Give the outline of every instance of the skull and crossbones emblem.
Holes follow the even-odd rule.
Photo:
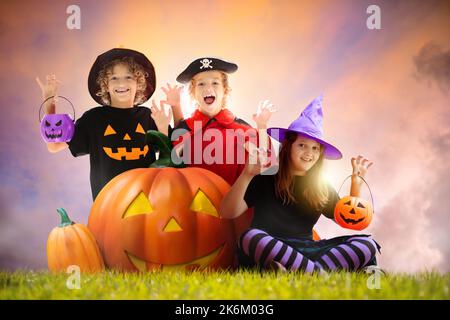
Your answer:
[[[200,64],[201,62],[202,66],[200,66],[200,69],[207,68],[212,68],[210,69],[214,68],[211,66],[212,60],[206,59],[207,58],[200,60]]]

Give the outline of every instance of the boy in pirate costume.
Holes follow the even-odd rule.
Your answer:
[[[177,81],[184,84],[189,84],[189,94],[196,102],[197,108],[190,118],[184,120],[175,128],[172,137],[173,145],[182,150],[184,162],[191,166],[200,167],[211,171],[220,176],[232,186],[244,168],[246,152],[243,144],[249,141],[258,145],[258,135],[256,130],[243,120],[235,116],[227,107],[227,98],[231,89],[228,84],[228,74],[235,72],[239,68],[236,64],[216,58],[208,57],[196,59],[177,77]],[[264,132],[263,137],[259,137],[261,147],[267,147],[269,139],[265,132],[272,112],[274,112],[273,105],[267,102],[260,103],[257,113],[252,116],[257,125],[257,129]]]
[[[102,106],[93,108],[84,113],[75,123],[75,132],[71,142],[47,143],[48,150],[53,153],[68,148],[75,157],[90,154],[90,179],[92,195],[94,200],[104,185],[117,175],[125,171],[136,168],[147,167],[155,160],[155,151],[145,143],[145,135],[148,130],[158,130],[168,136],[171,109],[167,117],[162,108],[158,108],[153,101],[151,109],[140,106],[150,98],[155,90],[156,80],[154,67],[144,54],[130,49],[114,48],[98,56],[90,71],[88,81],[89,92],[94,100]],[[37,81],[41,88],[44,100],[57,95],[58,82],[55,75],[47,76],[47,81],[43,84],[37,77]],[[167,96],[166,102],[171,103],[176,101],[178,87],[163,89]],[[181,113],[180,106],[174,102],[172,106],[176,124],[180,120],[176,117]],[[46,113],[54,113],[56,108],[52,98],[46,106]]]

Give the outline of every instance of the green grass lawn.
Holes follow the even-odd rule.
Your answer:
[[[165,272],[141,274],[128,274],[113,272],[106,272],[93,275],[81,274],[80,281],[80,289],[67,289],[68,274],[52,274],[45,272],[19,272],[0,272],[0,299],[170,299],[226,299],[382,299],[449,299],[450,274],[442,274],[430,272],[411,275],[403,274],[394,274],[382,275],[378,278],[373,274],[339,272],[326,275],[314,275],[290,273],[276,273],[270,272],[260,273],[256,271],[222,272],[213,272],[207,273],[195,272],[187,273]]]

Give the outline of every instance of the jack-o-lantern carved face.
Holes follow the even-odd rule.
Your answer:
[[[141,124],[138,123],[134,130],[129,132],[118,132],[111,125],[107,125],[104,134],[105,145],[103,149],[107,156],[118,161],[125,160],[137,160],[146,156],[149,150],[148,145],[144,145],[145,139],[145,132]],[[143,147],[138,146],[143,144]]]
[[[346,196],[339,200],[335,207],[334,214],[335,221],[340,225],[345,228],[356,230],[361,230],[366,228],[370,223],[372,219],[373,213],[373,206],[370,202],[358,197]]]
[[[74,123],[68,114],[47,114],[42,120],[40,125],[41,131],[41,135],[46,142],[67,142],[71,140],[73,136],[74,132]]]
[[[219,209],[221,200],[229,189],[229,185],[220,177],[208,170],[197,168],[176,169],[172,168],[144,168],[130,170],[119,175],[109,182],[98,195],[93,205],[89,220],[89,227],[95,235],[108,266],[122,270],[136,271],[157,270],[172,268],[190,269],[195,268],[227,268],[232,264],[237,238],[250,224],[245,214],[237,219],[224,219],[220,217]]]

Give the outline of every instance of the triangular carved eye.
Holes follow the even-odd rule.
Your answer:
[[[346,202],[345,201],[344,205],[351,205],[351,201],[350,200]]]
[[[46,119],[45,123],[46,127],[50,127],[51,125]]]
[[[208,214],[215,217],[219,217],[219,215],[216,209],[213,204],[203,191],[199,189],[196,194],[190,206],[191,210],[199,213]]]
[[[116,134],[116,131],[110,126],[112,125],[108,125],[106,129],[105,128],[104,136],[113,135],[111,134]]]
[[[361,203],[359,202],[357,206],[357,207],[362,208],[366,209],[365,208],[365,206]]]
[[[61,126],[62,122],[62,120],[60,120],[54,125],[59,126]]]
[[[131,203],[127,209],[123,216],[123,219],[138,215],[145,214],[149,214],[153,212],[153,209],[146,195],[142,192],[141,191]]]
[[[135,132],[145,134],[145,132],[141,124],[139,122],[136,128]]]
[[[163,231],[166,232],[177,232],[182,231],[182,229],[178,222],[172,217],[168,222],[164,228]]]

